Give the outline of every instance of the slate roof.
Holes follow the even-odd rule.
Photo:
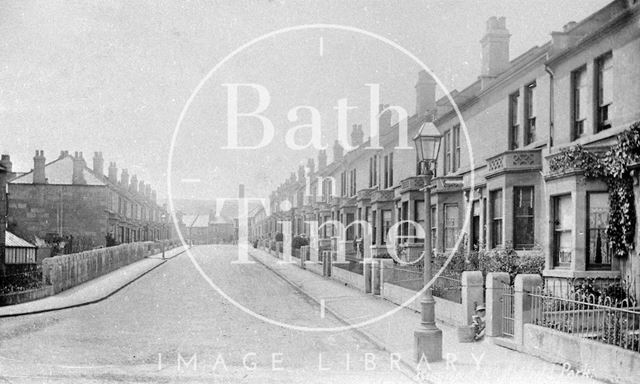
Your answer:
[[[58,185],[73,185],[73,158],[70,154],[65,156],[57,159],[45,165],[45,176],[47,180],[47,184]],[[107,185],[95,175],[86,165],[83,170],[84,178],[87,185],[103,186]],[[17,177],[9,182],[13,184],[33,184],[33,170],[19,177]]]
[[[20,248],[36,248],[36,246],[19,237],[8,231],[5,231],[5,246],[7,247]]]

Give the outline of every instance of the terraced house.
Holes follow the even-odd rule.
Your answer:
[[[617,141],[617,136],[640,118],[640,6],[636,0],[616,0],[580,22],[569,22],[559,31],[552,32],[550,41],[510,60],[509,43],[511,38],[505,18],[492,17],[487,21],[485,35],[480,37],[482,57],[478,79],[466,88],[450,93],[461,113],[462,121],[446,97],[435,101],[435,83],[422,71],[416,85],[416,113],[407,119],[409,139],[425,124],[433,123],[442,134],[439,158],[432,183],[431,220],[429,224],[438,252],[451,251],[462,233],[466,250],[508,247],[523,255],[535,250],[546,256],[544,275],[546,279],[566,281],[575,278],[596,277],[604,279],[623,278],[634,281],[640,293],[640,262],[635,251],[625,257],[612,257],[605,229],[608,225],[609,207],[607,185],[601,180],[585,178],[582,169],[558,171],[550,168],[549,163],[567,148],[578,144],[591,151],[604,151]],[[333,161],[327,165],[327,152],[319,152],[317,168],[312,159],[295,173],[271,195],[272,216],[262,219],[262,233],[271,234],[282,230],[276,223],[279,218],[293,221],[293,233],[315,234],[303,220],[317,220],[320,224],[317,241],[311,243],[312,253],[325,249],[333,250],[337,260],[357,260],[370,255],[376,257],[385,255],[389,235],[398,243],[404,243],[411,258],[421,251],[421,231],[403,221],[409,220],[424,224],[424,206],[421,178],[416,176],[416,153],[414,149],[397,149],[399,124],[391,125],[391,109],[380,105],[380,148],[372,150],[363,138],[361,125],[354,125],[351,136],[352,149],[346,153],[338,141],[333,145]],[[370,239],[358,226],[349,227],[342,236],[333,227],[321,225],[332,218],[346,226],[356,220],[366,220],[372,227]],[[352,245],[363,239],[367,247]],[[286,200],[292,203],[291,209],[281,203]]]
[[[119,243],[164,239],[169,238],[171,228],[165,208],[157,203],[156,193],[152,188],[134,175],[130,178],[127,169],[122,169],[119,180],[116,164],[112,162],[108,168],[108,174],[104,175],[104,161],[101,152],[96,152],[93,159],[93,167],[89,168],[81,152],[73,155],[63,150],[57,158],[47,164],[44,151],[37,150],[34,159],[34,169],[13,179],[8,183],[9,203],[8,222],[20,232],[44,239],[48,236],[55,235],[73,239],[73,252],[107,244],[107,236]]]

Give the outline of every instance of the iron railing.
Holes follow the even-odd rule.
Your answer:
[[[545,290],[538,289],[528,294],[532,297],[532,323],[541,326],[553,329],[579,337],[593,340],[635,351],[640,353],[640,310],[634,301],[629,299],[617,300],[602,296],[573,294],[566,298],[557,296]]]
[[[423,272],[421,266],[413,266],[407,265],[405,266],[393,266],[385,267],[383,274],[385,283],[397,285],[410,290],[419,291],[424,287],[424,281]],[[458,303],[462,303],[462,284],[460,278],[453,275],[440,275],[434,282],[432,286],[432,292],[433,296]]]

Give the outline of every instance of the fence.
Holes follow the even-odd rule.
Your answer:
[[[408,265],[402,266],[393,265],[385,268],[384,273],[384,282],[400,286],[404,288],[416,291],[421,290],[424,286],[424,277],[422,268]],[[432,291],[433,296],[437,297],[457,303],[462,303],[462,283],[460,278],[453,275],[441,275],[433,282]]]
[[[568,298],[559,297],[540,288],[529,294],[532,298],[532,323],[541,326],[553,329],[579,337],[593,340],[635,351],[640,353],[640,308],[632,307],[635,303],[627,299],[616,301],[609,298],[598,298],[594,295],[582,296],[576,294]]]

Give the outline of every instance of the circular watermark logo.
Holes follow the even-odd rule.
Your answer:
[[[300,331],[321,332],[340,331],[367,326],[393,315],[423,295],[441,275],[463,243],[466,233],[463,229],[469,226],[472,204],[466,204],[464,221],[453,248],[440,269],[434,272],[429,282],[401,305],[387,312],[353,324],[333,327],[314,327],[292,324],[270,318],[251,310],[222,290],[206,273],[191,251],[181,230],[174,205],[173,176],[173,164],[176,148],[176,144],[181,128],[196,97],[217,72],[231,61],[234,57],[256,45],[278,36],[304,31],[340,31],[370,38],[391,48],[405,56],[429,74],[443,92],[449,104],[456,114],[465,140],[470,164],[468,179],[472,192],[475,188],[475,179],[473,155],[466,124],[456,103],[443,83],[424,62],[408,50],[392,40],[369,31],[351,26],[332,24],[306,24],[284,28],[267,33],[244,44],[227,55],[212,68],[202,79],[192,92],[179,116],[172,137],[168,160],[167,179],[170,212],[177,233],[191,261],[202,278],[220,295],[235,306],[251,316],[274,325]],[[230,99],[237,99],[240,85],[249,86],[260,96],[260,106],[250,115],[261,120],[264,129],[272,134],[274,128],[264,117],[257,114],[267,108],[261,101],[268,99],[268,92],[263,86],[253,83],[225,83]],[[235,123],[229,118],[227,128],[232,133],[227,136],[237,138],[238,128],[237,124],[238,110],[233,108],[227,108],[228,114],[235,114]],[[237,142],[230,139],[225,148],[242,148],[250,150],[258,147],[239,147]],[[285,211],[291,208],[291,201],[283,200],[278,207]],[[423,259],[424,254],[416,260],[407,263],[398,259],[394,252],[389,252],[394,259],[404,264],[415,263]],[[400,143],[405,149],[408,145],[406,132],[399,134],[400,139],[404,138],[404,143]],[[349,108],[346,102],[337,106],[339,114]],[[370,140],[379,146],[379,135],[372,134]],[[248,252],[248,244],[240,244],[239,252]],[[239,259],[249,263],[247,254],[240,254]],[[367,84],[373,92],[380,92],[374,84]],[[295,149],[301,149],[293,141],[287,145]],[[294,110],[292,120],[297,119],[297,110]],[[372,120],[371,124],[377,128],[377,123]],[[348,142],[343,146],[349,148]],[[263,140],[268,137],[264,135]]]

